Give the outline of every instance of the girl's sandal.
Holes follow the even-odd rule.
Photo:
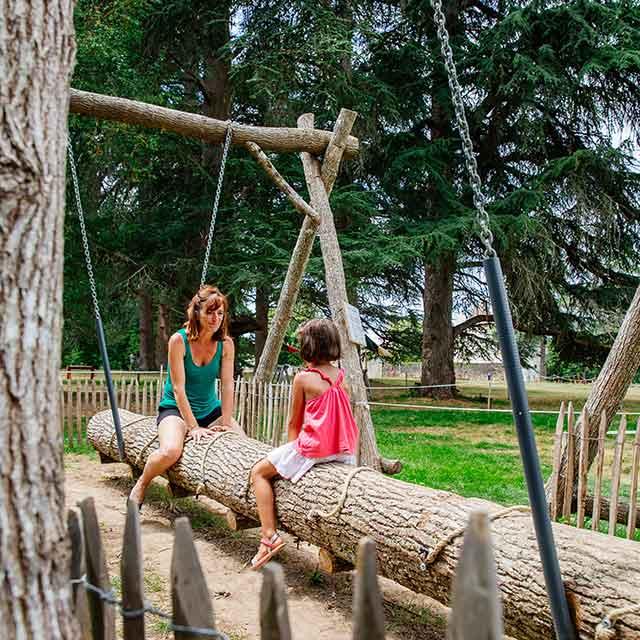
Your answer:
[[[270,539],[262,538],[259,542],[270,550],[259,558],[259,550],[258,552],[251,561],[250,566],[251,570],[256,570],[262,567],[274,557],[286,544],[281,538],[277,532]]]

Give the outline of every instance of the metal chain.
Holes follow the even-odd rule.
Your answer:
[[[94,308],[96,319],[100,319],[100,312],[90,253],[80,193],[75,161],[72,147],[70,141],[68,141],[68,150],[69,160],[74,188],[77,209],[80,226],[86,265]]]
[[[228,120],[226,134],[217,185],[212,212],[202,273],[200,286],[202,287],[205,283],[208,267],[216,220],[219,204],[228,152],[232,137],[233,130],[232,123]]]
[[[482,191],[482,185],[474,152],[464,105],[461,86],[459,82],[451,47],[441,0],[431,0],[439,40],[450,87],[456,118],[456,125],[462,140],[462,145],[466,166],[473,195],[473,199],[477,212],[476,221],[480,229],[479,237],[485,247],[487,256],[494,256],[493,235],[490,229],[490,219],[485,207],[486,200]]]
[[[170,621],[169,626],[169,631],[175,631],[208,637],[215,638],[219,640],[229,640],[227,635],[215,629],[196,627],[174,624],[172,615],[162,611],[147,602],[145,602],[142,608],[134,609],[127,609],[122,601],[116,598],[113,590],[104,590],[92,584],[87,579],[85,574],[82,577],[70,580],[71,585],[80,585],[86,590],[96,594],[100,599],[110,605],[118,608],[125,619],[132,619],[142,617],[147,613]]]

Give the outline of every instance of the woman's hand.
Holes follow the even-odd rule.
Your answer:
[[[228,431],[233,429],[233,427],[228,425],[222,424],[218,424],[220,425],[215,425],[211,427],[210,428],[211,431],[217,432]]]
[[[189,431],[189,435],[194,441],[197,445],[202,440],[213,435],[212,430],[207,428],[199,427],[195,427]]]

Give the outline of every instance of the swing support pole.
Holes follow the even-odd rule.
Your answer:
[[[514,417],[537,541],[555,630],[558,640],[575,640],[576,636],[561,575],[550,519],[538,454],[535,440],[516,340],[500,262],[496,256],[484,258],[483,265],[492,303],[493,312],[499,339],[501,354]]]

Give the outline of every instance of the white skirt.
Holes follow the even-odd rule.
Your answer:
[[[354,455],[346,453],[336,454],[321,458],[309,458],[304,456],[299,453],[296,447],[296,441],[293,441],[274,449],[267,455],[267,459],[272,463],[281,476],[295,483],[310,469],[317,464],[334,461],[348,464],[355,465],[356,460]]]

